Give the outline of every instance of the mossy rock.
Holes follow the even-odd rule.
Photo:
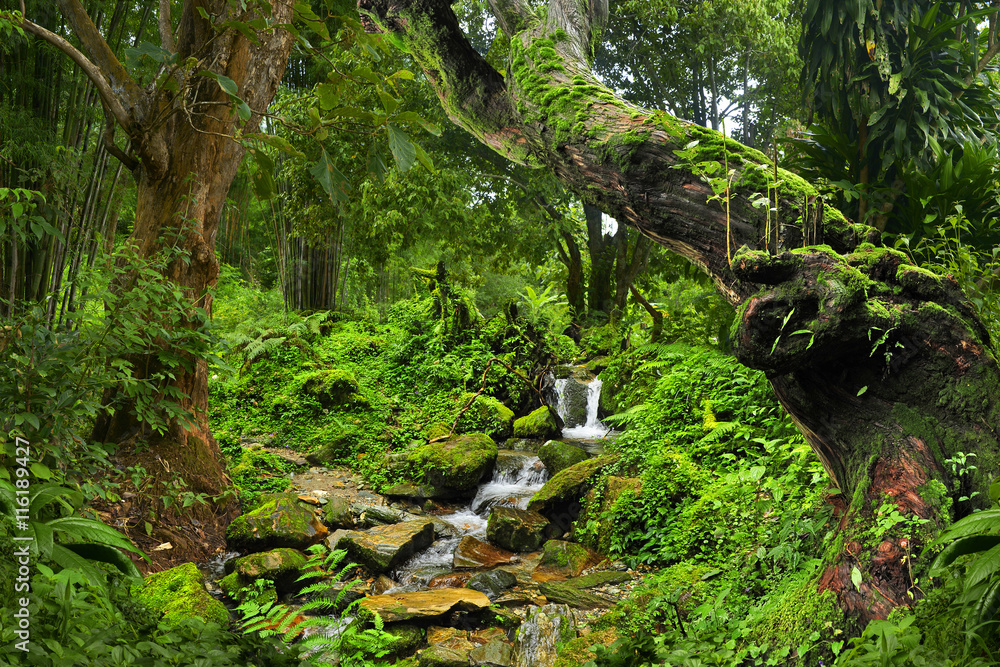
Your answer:
[[[488,435],[481,433],[470,433],[443,441],[425,444],[408,451],[406,459],[411,470],[419,477],[418,481],[426,485],[444,490],[463,491],[471,491],[492,468],[498,453],[498,446]]]
[[[306,454],[305,459],[311,466],[328,466],[349,458],[356,447],[357,439],[353,432],[339,432],[334,434],[328,434],[320,440],[313,451]]]
[[[565,469],[590,458],[589,454],[583,449],[574,445],[554,440],[544,443],[538,451],[538,456],[544,464],[551,477]]]
[[[584,504],[588,509],[588,516],[603,522],[615,524],[619,519],[633,516],[642,492],[642,479],[613,476],[604,477],[603,490],[600,486],[588,490]],[[605,554],[610,553],[614,540],[620,538],[619,531],[613,526],[608,530],[599,530],[596,534],[588,533],[578,536],[574,533],[574,538],[589,547]]]
[[[612,463],[618,458],[614,455],[605,455],[600,457],[585,460],[561,471],[547,481],[543,487],[531,498],[527,509],[544,513],[559,503],[578,500],[582,497],[592,484],[598,472],[604,467]]]
[[[350,501],[347,497],[341,496],[331,496],[326,504],[323,508],[324,516],[324,522],[330,527],[335,529],[340,528],[349,529],[354,528],[355,523]]]
[[[440,422],[429,425],[426,429],[427,440],[437,440],[448,437],[451,433],[451,425],[443,422]]]
[[[284,493],[280,494],[262,494],[255,509],[236,518],[229,526],[226,533],[229,548],[243,552],[255,552],[284,547],[302,550],[323,540],[328,533],[327,529],[317,518],[311,506],[299,501],[295,494]]]
[[[553,528],[549,520],[537,513],[509,507],[498,506],[492,509],[487,524],[487,538],[490,543],[512,552],[529,552],[537,550],[544,542],[553,535]]]
[[[385,627],[385,632],[394,637],[395,641],[390,648],[394,655],[409,655],[418,649],[424,642],[426,633],[424,628],[414,624],[399,623],[395,624],[391,624]]]
[[[302,588],[306,583],[296,581],[300,576],[308,559],[306,555],[300,551],[288,548],[280,548],[265,552],[252,554],[235,560],[235,573],[239,575],[243,581],[248,583],[255,580],[262,579],[274,582],[276,589],[279,593],[296,592]]]
[[[542,406],[525,416],[515,420],[513,428],[513,437],[518,438],[528,438],[544,440],[556,438],[562,433],[558,417],[553,409],[547,406]]]
[[[301,389],[304,393],[314,396],[322,407],[328,409],[334,407],[369,407],[369,402],[364,396],[361,387],[351,372],[341,369],[327,369],[329,370],[312,371],[296,379],[301,383]]]
[[[497,440],[503,440],[511,436],[513,428],[514,413],[500,401],[490,396],[482,395],[474,396],[468,393],[463,396],[461,403],[462,407],[472,402],[458,420],[456,430],[461,433],[476,432],[482,432]]]
[[[606,599],[582,589],[577,588],[558,581],[551,581],[539,583],[539,592],[547,598],[551,603],[565,604],[577,609],[593,609],[610,607],[611,603]]]
[[[566,579],[578,576],[588,567],[595,564],[602,559],[600,555],[579,544],[560,540],[549,540],[544,544],[543,555],[536,568],[533,578],[537,580]]]
[[[136,584],[132,589],[132,595],[155,612],[162,614],[165,620],[174,622],[193,617],[199,617],[208,622],[216,622],[223,626],[227,625],[230,619],[228,610],[205,589],[201,573],[193,563],[186,563],[171,569],[149,575],[141,584]]]

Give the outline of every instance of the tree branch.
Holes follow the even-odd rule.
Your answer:
[[[488,0],[488,4],[499,24],[502,31],[508,36],[512,36],[526,28],[529,20],[534,14],[530,6],[523,0]]]
[[[106,107],[114,117],[123,127],[127,128],[131,125],[133,120],[129,111],[124,107],[100,68],[65,39],[26,19],[22,19],[21,26],[25,31],[51,44],[61,51],[77,64],[85,74],[93,83]]]
[[[574,55],[582,61],[592,64],[596,47],[599,42],[608,18],[609,9],[607,0],[550,0],[547,22],[551,32],[560,27],[568,34],[576,52]]]
[[[175,47],[173,38],[170,5],[170,0],[159,0],[158,24],[161,40],[161,47],[172,53],[175,51]]]

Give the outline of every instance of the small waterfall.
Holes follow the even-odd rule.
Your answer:
[[[587,383],[571,377],[555,380],[554,387],[558,398],[557,411],[564,422],[563,438],[583,440],[604,438],[611,430],[598,419],[598,411],[602,381],[596,378]]]

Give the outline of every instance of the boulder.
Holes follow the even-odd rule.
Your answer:
[[[234,565],[234,571],[238,576],[242,586],[249,585],[253,580],[262,579],[274,582],[276,591],[280,594],[296,592],[310,582],[297,582],[307,561],[307,556],[300,551],[288,548],[280,548],[269,551],[249,555],[235,560]]]
[[[163,615],[164,620],[176,622],[186,618],[199,617],[208,622],[215,622],[223,626],[227,625],[230,619],[228,610],[206,590],[201,573],[193,563],[186,563],[179,566],[147,576],[141,584],[137,584],[131,588],[132,595],[154,611]]]
[[[358,603],[358,609],[378,613],[384,622],[388,623],[420,619],[430,619],[455,611],[482,611],[490,606],[489,598],[481,592],[465,588],[450,588],[408,593],[391,594],[367,597]]]
[[[533,496],[528,505],[528,509],[546,514],[551,510],[559,510],[558,505],[578,501],[589,488],[600,469],[616,460],[616,455],[606,455],[599,457],[585,460],[561,471],[547,481],[543,487]],[[563,529],[569,529],[567,524]]]
[[[430,546],[434,538],[434,525],[431,521],[418,520],[377,527],[365,532],[357,531],[343,531],[334,548],[347,550],[349,559],[361,565],[374,574],[380,574],[396,568],[416,553]]]
[[[629,581],[633,578],[629,573],[620,571],[601,571],[582,576],[575,577],[565,580],[566,584],[578,589],[586,589],[606,585],[614,585],[623,583]]]
[[[364,503],[352,503],[350,509],[352,516],[356,517],[355,522],[358,525],[369,527],[381,525],[388,525],[398,523],[408,518],[405,513],[385,506],[375,505]]]
[[[535,581],[563,580],[580,575],[587,568],[599,562],[602,558],[598,553],[594,552],[579,544],[560,540],[549,540],[544,545],[542,557],[532,576]]]
[[[511,435],[513,428],[514,413],[500,401],[490,396],[480,395],[473,398],[473,394],[466,393],[462,398],[460,406],[470,405],[459,417],[455,430],[460,433],[477,432],[485,433],[495,440],[504,440]]]
[[[564,382],[560,398],[560,412],[563,419],[565,428],[570,428],[583,426],[587,423],[589,390],[588,385],[574,378],[567,378]]]
[[[583,461],[589,458],[589,454],[582,448],[571,444],[558,441],[550,440],[541,446],[538,451],[538,456],[548,471],[550,476],[554,476],[563,470]]]
[[[343,496],[331,496],[324,508],[324,520],[326,524],[332,528],[337,529],[344,528],[349,529],[354,527],[354,516],[351,510],[351,504],[348,498]]]
[[[250,512],[236,518],[228,527],[226,533],[228,545],[231,550],[246,552],[255,552],[284,547],[301,550],[322,541],[328,535],[328,529],[316,516],[313,508],[307,504],[299,501],[296,495],[291,493],[261,494],[256,507]]]
[[[514,552],[528,552],[537,550],[547,538],[551,537],[551,523],[539,513],[508,507],[495,507],[490,514],[487,525],[487,539],[492,543],[506,550]]]
[[[471,664],[476,667],[511,667],[514,663],[514,652],[511,645],[499,639],[492,639],[487,643],[469,652],[469,660]]]
[[[385,632],[393,636],[396,640],[391,647],[392,652],[396,655],[404,655],[411,654],[424,643],[425,634],[425,630],[417,625],[407,624],[395,624],[385,627]]]
[[[479,591],[487,595],[491,601],[497,599],[502,593],[516,585],[517,581],[516,577],[509,572],[500,569],[477,573],[471,577],[465,587]]]
[[[565,605],[548,604],[531,610],[517,632],[514,651],[515,655],[514,667],[552,667],[556,660],[558,648],[576,637],[575,623],[572,611]]]
[[[565,604],[578,609],[589,609],[610,607],[611,603],[607,600],[594,594],[558,581],[551,581],[539,584],[539,591],[551,602]]]
[[[526,438],[544,440],[559,437],[561,432],[560,421],[555,411],[547,406],[542,406],[525,416],[515,420],[513,430],[513,438]]]
[[[439,442],[433,442],[414,447],[406,452],[405,463],[410,479],[387,489],[386,495],[419,498],[455,498],[472,495],[481,479],[490,472],[497,457],[498,447],[490,437],[481,433],[470,433]]]
[[[462,538],[455,550],[453,564],[454,568],[470,568],[493,567],[497,565],[510,563],[518,557],[513,553],[499,548],[467,535]]]
[[[366,407],[370,404],[363,394],[361,387],[351,372],[341,369],[316,370],[305,374],[297,378],[301,383],[301,391],[316,398],[321,407],[328,409],[334,407]]]
[[[468,652],[439,646],[431,646],[418,653],[418,667],[469,667],[469,656]]]

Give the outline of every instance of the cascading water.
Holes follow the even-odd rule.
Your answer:
[[[525,509],[532,496],[541,489],[548,477],[548,473],[538,457],[525,453],[504,451],[498,459],[491,481],[481,485],[474,499],[465,507],[454,513],[439,517],[456,527],[457,534],[453,537],[439,540],[430,547],[409,560],[398,570],[392,574],[392,579],[399,584],[388,592],[404,592],[426,589],[429,581],[435,577],[452,571],[454,551],[463,536],[469,535],[485,541],[486,529],[489,513],[494,506],[507,506]]]
[[[574,378],[556,379],[553,385],[557,396],[556,410],[565,423],[563,431],[563,439],[584,440],[599,439],[607,436],[611,430],[598,419],[598,411],[602,381],[595,378],[586,384]],[[580,419],[585,413],[585,420]]]

